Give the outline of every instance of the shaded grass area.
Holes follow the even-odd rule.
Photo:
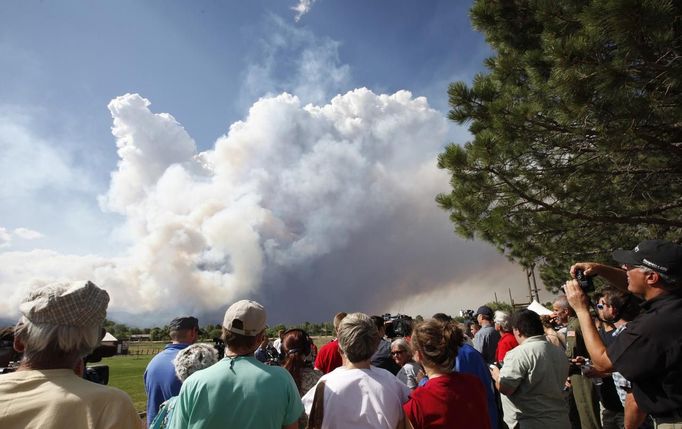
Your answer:
[[[143,376],[146,367],[153,356],[149,355],[147,356],[116,356],[102,359],[101,364],[109,366],[109,386],[117,387],[129,394],[134,404],[137,411],[141,412],[146,410],[146,395],[144,387]]]

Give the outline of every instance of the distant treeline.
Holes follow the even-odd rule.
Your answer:
[[[104,328],[119,340],[129,340],[132,335],[138,335],[142,334],[149,335],[151,341],[170,341],[168,326],[145,328],[129,327],[128,325],[108,320],[105,320]],[[277,324],[272,326],[267,329],[268,336],[273,338],[278,336],[278,331],[288,329],[297,328],[305,330],[310,336],[333,336],[333,324],[331,322],[316,323],[306,322],[291,325]],[[222,328],[220,324],[208,324],[200,327],[200,339],[205,340],[209,340],[220,337],[222,332]],[[486,304],[494,310],[512,311],[510,304],[500,302],[491,302]],[[465,319],[456,314],[453,314],[454,319],[463,323]],[[423,320],[422,315],[418,315],[413,318],[418,321]]]
[[[130,340],[131,335],[149,335],[150,341],[170,341],[168,325],[144,328],[131,327],[125,324],[116,322],[109,320],[105,320],[104,328],[115,337],[119,340]],[[311,336],[329,336],[333,335],[333,326],[331,322],[318,323],[304,322],[304,323],[293,325],[278,324],[268,328],[267,332],[269,337],[276,337],[279,331],[294,328],[298,328],[306,330]],[[210,340],[221,336],[222,328],[220,324],[208,324],[200,327],[200,339],[205,340]]]

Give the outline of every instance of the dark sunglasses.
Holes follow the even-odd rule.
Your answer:
[[[391,351],[391,355],[397,355],[405,353],[404,349],[399,351]]]

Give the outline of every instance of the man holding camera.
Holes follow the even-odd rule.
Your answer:
[[[589,313],[589,305],[584,292],[577,280],[568,281],[565,286],[567,296],[578,317],[583,332],[585,343],[595,369],[604,372],[617,371],[632,382],[632,390],[627,395],[625,413],[625,428],[637,428],[648,413],[652,416],[657,428],[673,429],[682,428],[682,328],[682,246],[665,240],[645,240],[632,250],[616,250],[612,258],[621,264],[621,269],[596,263],[577,263],[570,268],[573,276],[581,269],[586,276],[600,276],[613,285],[642,297],[645,301],[642,305],[644,312],[635,318],[607,349],[604,345]]]

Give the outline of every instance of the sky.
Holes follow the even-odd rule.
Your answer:
[[[466,127],[448,121],[447,85],[455,80],[469,82],[483,70],[483,60],[492,54],[483,36],[470,27],[467,1],[331,0],[178,1],[42,1],[0,2],[0,295],[0,320],[15,320],[20,302],[29,290],[50,283],[90,279],[110,293],[109,318],[135,326],[162,325],[178,314],[195,314],[206,323],[218,323],[225,308],[238,299],[255,299],[265,304],[271,324],[329,320],[337,311],[429,315],[438,312],[454,313],[498,299],[528,301],[525,273],[486,243],[456,237],[446,212],[437,207],[434,197],[449,190],[447,173],[436,168],[437,155],[448,143],[464,144],[470,137]]]

